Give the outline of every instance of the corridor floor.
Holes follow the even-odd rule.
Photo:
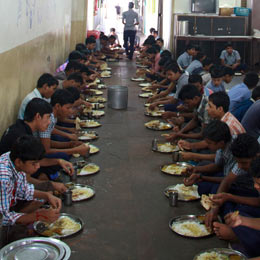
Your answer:
[[[171,161],[171,156],[152,152],[151,147],[152,139],[156,137],[160,139],[161,132],[152,131],[145,128],[144,123],[152,119],[144,115],[144,105],[145,99],[137,97],[141,90],[137,83],[129,81],[136,71],[135,62],[122,61],[118,63],[110,63],[109,67],[113,68],[113,78],[105,80],[106,85],[124,85],[129,87],[129,102],[127,110],[115,110],[105,107],[106,115],[100,120],[102,127],[96,129],[100,137],[94,144],[102,150],[97,155],[93,155],[90,160],[101,167],[101,171],[96,175],[78,178],[78,183],[88,184],[96,188],[96,197],[86,202],[76,203],[72,207],[62,208],[63,211],[82,217],[85,222],[85,227],[83,232],[76,236],[65,240],[71,248],[72,252],[71,259],[76,260],[86,259],[91,260],[109,259],[118,260],[158,260],[191,260],[195,254],[204,249],[228,246],[225,242],[218,240],[215,236],[205,239],[187,239],[174,234],[169,228],[168,223],[172,217],[185,214],[204,214],[205,212],[198,202],[179,203],[177,207],[170,207],[167,199],[163,194],[164,188],[172,184],[182,183],[182,178],[164,175],[160,171],[160,166]]]

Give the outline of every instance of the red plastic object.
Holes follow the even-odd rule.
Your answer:
[[[97,40],[100,36],[100,31],[94,30],[91,30],[87,31],[87,37],[94,36]]]

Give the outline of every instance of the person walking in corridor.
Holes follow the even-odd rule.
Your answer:
[[[125,12],[123,12],[122,21],[125,26],[124,27],[124,47],[126,51],[126,56],[127,54],[128,59],[132,60],[133,55],[134,51],[134,45],[136,33],[136,29],[135,26],[139,24],[139,20],[138,15],[135,11],[133,11],[134,4],[133,2],[129,2],[129,10]],[[130,47],[128,42],[128,41],[130,42]]]

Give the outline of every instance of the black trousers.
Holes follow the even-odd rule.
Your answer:
[[[136,31],[132,30],[125,30],[124,33],[123,38],[124,36],[124,47],[126,51],[126,55],[131,59],[132,59],[134,51],[134,45],[136,33]],[[129,45],[130,42],[130,47]]]

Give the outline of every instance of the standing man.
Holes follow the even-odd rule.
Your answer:
[[[139,24],[138,14],[137,13],[133,11],[134,4],[133,2],[129,2],[129,10],[123,13],[122,21],[125,26],[124,29],[124,46],[126,51],[126,55],[127,55],[129,60],[132,60],[133,55],[134,51],[134,44],[135,40],[136,32],[135,26]],[[128,45],[128,44],[128,40],[130,40],[130,49]]]

